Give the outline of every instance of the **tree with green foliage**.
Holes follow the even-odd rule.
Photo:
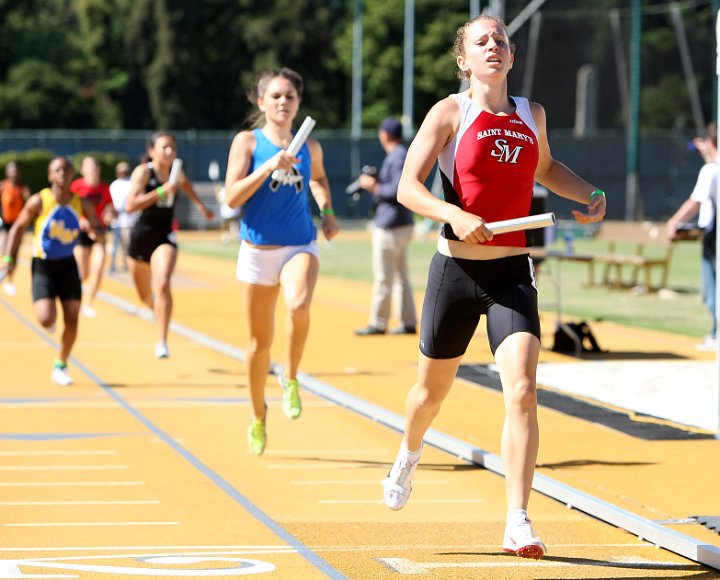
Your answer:
[[[322,112],[325,126],[335,126],[343,120],[341,83],[328,76],[318,75],[329,55],[336,14],[325,0],[275,0],[273,10],[267,10],[267,2],[256,0],[242,0],[234,4],[218,0],[212,1],[185,0],[172,3],[172,7],[164,0],[137,0],[132,6],[127,25],[125,42],[130,56],[131,87],[141,87],[146,95],[150,114],[142,119],[138,109],[130,109],[134,116],[127,120],[134,126],[149,127],[221,129],[240,127],[254,106],[247,101],[246,95],[260,70],[287,65],[305,76],[306,85],[304,110],[310,114]]]
[[[353,53],[353,0],[72,0],[0,0],[0,128],[239,129],[255,106],[245,98],[260,70],[286,65],[300,72],[306,80],[303,112],[318,117],[322,128],[347,129],[350,125]],[[614,130],[624,129],[609,11],[617,8],[622,28],[621,50],[628,54],[630,13],[625,0],[597,0],[590,4],[569,0],[547,0],[541,8],[542,20],[531,95],[545,106],[555,129],[570,129],[574,122],[577,71],[585,64],[595,64],[600,78],[600,128]],[[691,128],[688,96],[670,11],[671,0],[649,0],[643,3],[643,49],[641,124],[642,130]],[[383,117],[402,113],[405,0],[363,0],[363,127],[374,130]],[[431,104],[459,87],[452,49],[456,29],[469,17],[469,0],[415,0],[414,71],[414,126],[418,126]],[[704,111],[708,119],[714,109],[714,0],[691,0],[680,3]],[[518,59],[508,81],[511,94],[520,94],[530,61],[528,21],[513,34]],[[525,0],[506,0],[506,22],[511,23],[528,4]]]

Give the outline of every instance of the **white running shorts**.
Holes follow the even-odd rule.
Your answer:
[[[307,253],[319,258],[319,253],[316,241],[312,241],[308,244],[297,246],[285,246],[274,249],[261,249],[245,243],[241,243],[237,261],[236,274],[237,279],[246,283],[269,286],[277,286],[280,282],[280,276],[283,266],[294,256],[301,253]]]

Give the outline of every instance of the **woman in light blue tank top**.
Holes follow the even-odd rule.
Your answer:
[[[302,100],[303,78],[293,70],[284,69],[264,71],[258,78],[250,101],[258,107],[254,129],[236,134],[230,149],[225,184],[225,202],[232,208],[242,208],[241,229],[241,246],[238,257],[237,274],[243,285],[250,341],[245,357],[251,394],[251,419],[248,431],[248,443],[251,451],[258,455],[263,453],[267,439],[265,427],[266,410],[265,387],[270,360],[275,307],[282,287],[288,313],[285,327],[290,329],[283,368],[276,374],[283,389],[283,411],[290,418],[299,418],[301,408],[297,372],[309,331],[310,306],[319,271],[316,237],[317,233],[311,214],[309,194],[313,197],[320,211],[322,232],[328,241],[339,232],[332,208],[332,199],[324,166],[322,146],[316,141],[309,138],[295,157],[286,151],[293,138],[292,126]]]

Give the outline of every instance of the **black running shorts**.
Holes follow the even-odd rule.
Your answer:
[[[79,273],[75,259],[72,257],[52,260],[33,258],[32,263],[32,292],[33,302],[43,299],[53,299],[58,298],[63,301],[68,300],[81,300],[82,291]]]
[[[487,316],[487,332],[491,350],[493,354],[505,338],[516,332],[528,332],[541,339],[537,292],[531,259],[527,254],[491,260],[472,260],[452,258],[436,253],[431,261],[422,312],[420,350],[427,357],[441,359],[455,358],[464,354],[483,314]]]
[[[136,261],[149,262],[153,253],[160,245],[169,244],[177,248],[176,233],[170,228],[157,229],[137,223],[131,232],[128,256]]]
[[[78,245],[84,247],[92,247],[97,241],[93,239],[85,232],[81,230],[78,237]]]

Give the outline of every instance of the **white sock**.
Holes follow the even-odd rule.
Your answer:
[[[527,510],[523,509],[512,509],[507,512],[507,518],[506,520],[508,524],[513,524],[524,523],[526,519],[530,519],[528,517]]]
[[[419,461],[422,451],[423,447],[422,443],[418,450],[414,451],[410,451],[407,447],[404,439],[401,444],[399,455],[400,456],[407,459],[410,463],[414,463]]]

